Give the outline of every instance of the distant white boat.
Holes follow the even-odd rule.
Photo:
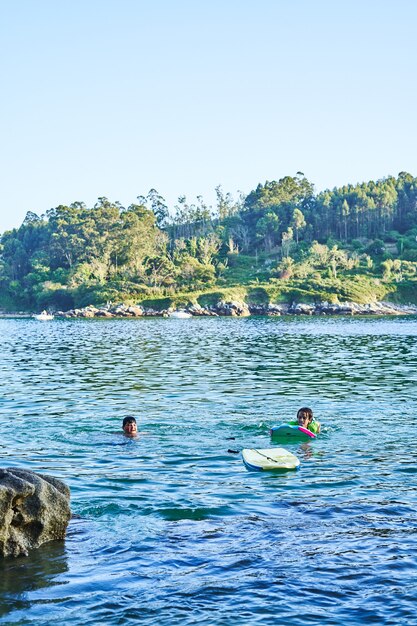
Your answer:
[[[170,317],[172,318],[185,319],[190,318],[193,316],[191,314],[186,312],[187,311],[179,310],[178,311],[174,311],[169,314]]]
[[[43,312],[39,314],[33,316],[36,320],[41,321],[49,321],[54,319],[54,315],[50,314],[45,311],[41,311]]]

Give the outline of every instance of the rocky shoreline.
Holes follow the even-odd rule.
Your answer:
[[[56,317],[73,318],[111,318],[128,317],[132,318],[147,317],[168,317],[172,314],[180,311],[188,316],[198,317],[209,316],[214,317],[221,316],[244,317],[253,315],[264,316],[299,315],[342,315],[346,316],[363,315],[402,315],[417,314],[417,305],[403,305],[386,302],[378,302],[366,304],[361,304],[350,302],[346,302],[339,304],[331,304],[327,302],[316,304],[295,303],[291,304],[249,304],[239,301],[221,301],[214,305],[205,308],[195,304],[179,309],[170,308],[162,310],[143,307],[139,305],[109,304],[98,307],[89,306],[64,312],[55,313]]]
[[[180,308],[156,309],[139,305],[111,304],[102,305],[97,307],[91,305],[81,308],[76,308],[66,311],[53,311],[54,316],[60,318],[132,318],[155,317],[170,317],[173,313],[175,317],[210,317],[227,316],[236,317],[261,316],[308,315],[324,316],[328,315],[359,316],[413,315],[417,314],[417,305],[409,304],[397,304],[389,302],[376,302],[365,304],[350,302],[335,304],[324,302],[314,304],[306,303],[255,304],[238,301],[219,301],[217,304],[205,307],[195,304]],[[16,312],[12,313],[0,311],[0,318],[14,318],[18,317],[27,318],[35,315],[25,312]]]

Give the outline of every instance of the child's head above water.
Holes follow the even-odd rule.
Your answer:
[[[130,435],[136,435],[137,433],[137,428],[136,419],[132,416],[126,416],[123,420],[122,427],[125,434]]]
[[[307,428],[309,424],[313,421],[313,412],[311,408],[307,407],[303,407],[298,410],[297,415],[297,419],[298,425],[304,428]]]

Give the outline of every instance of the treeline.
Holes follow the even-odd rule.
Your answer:
[[[329,254],[327,263],[335,265],[337,257],[342,258],[341,248],[366,252],[369,258],[384,254],[384,242],[391,243],[391,253],[380,259],[381,264],[391,260],[393,243],[398,251],[393,257],[414,263],[417,259],[417,250],[414,244],[417,224],[417,179],[406,173],[357,185],[349,185],[315,194],[313,184],[299,171],[295,176],[260,184],[246,196],[234,197],[218,186],[216,207],[207,206],[200,195],[195,203],[188,203],[185,195],[179,198],[174,213],[170,215],[164,199],[153,189],[127,208],[102,196],[91,209],[79,202],[50,209],[41,217],[29,211],[20,227],[4,233],[0,240],[0,268],[1,306],[69,308],[73,305],[132,297],[137,298],[157,293],[201,289],[226,280],[233,274],[231,270],[238,255],[254,256],[267,255],[276,259],[275,275],[287,278],[319,254]]]

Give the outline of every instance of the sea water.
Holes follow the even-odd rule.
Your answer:
[[[224,318],[101,320],[0,320],[0,467],[20,467],[61,478],[71,489],[72,517],[65,542],[50,542],[24,558],[0,560],[0,623],[5,624],[215,625],[416,624],[417,577],[416,404],[417,362],[417,318],[281,318]],[[322,424],[322,435],[310,443],[285,444],[301,460],[300,470],[281,473],[247,471],[239,453],[242,448],[271,447],[269,427],[294,418],[299,407],[310,406]],[[136,416],[142,436],[131,440],[121,433],[121,420],[128,413]]]

